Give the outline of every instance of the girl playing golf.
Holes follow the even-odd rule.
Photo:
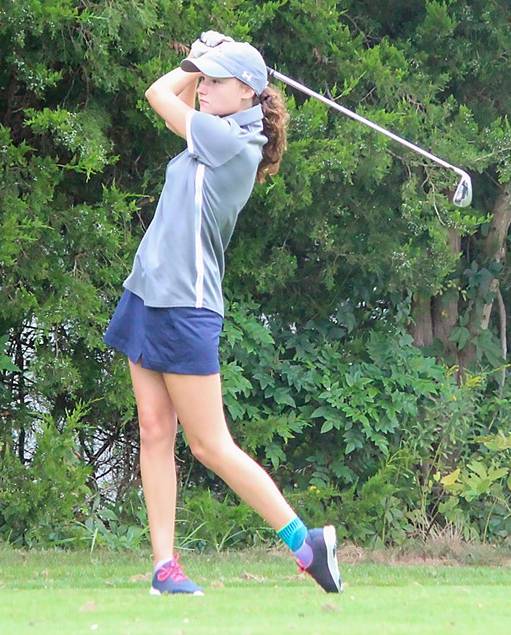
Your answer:
[[[104,342],[127,355],[137,407],[140,432],[140,463],[144,495],[147,507],[154,564],[151,594],[172,593],[203,594],[202,590],[184,574],[174,550],[174,536],[176,497],[176,476],[174,449],[178,419],[194,456],[220,477],[274,529],[291,550],[300,568],[310,574],[326,592],[340,592],[341,582],[336,557],[336,536],[334,526],[308,530],[281,494],[267,472],[235,444],[226,424],[223,408],[218,350],[224,315],[222,288],[224,253],[232,235],[238,215],[251,194],[255,180],[277,172],[285,146],[287,115],[280,92],[268,86],[266,64],[256,48],[210,30],[192,45],[190,54],[178,67],[155,81],[145,93],[152,108],[164,119],[168,128],[186,140],[187,148],[167,164],[164,184],[155,214],[137,250],[131,273],[123,283],[124,291],[105,334]],[[197,95],[201,109],[194,109]]]

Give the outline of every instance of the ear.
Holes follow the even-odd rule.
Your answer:
[[[253,99],[256,95],[254,90],[249,86],[243,82],[242,82],[238,80],[240,84],[241,88],[242,98],[245,99]]]

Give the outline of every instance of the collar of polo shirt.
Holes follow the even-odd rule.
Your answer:
[[[223,119],[229,118],[233,119],[241,126],[249,124],[262,119],[263,117],[262,107],[258,104],[256,105],[244,110],[242,110],[232,114],[223,116]]]

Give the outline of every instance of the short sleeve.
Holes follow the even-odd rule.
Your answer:
[[[227,162],[239,153],[247,142],[247,134],[234,120],[200,112],[192,109],[186,116],[186,136],[188,151],[200,162],[212,167],[217,167]]]

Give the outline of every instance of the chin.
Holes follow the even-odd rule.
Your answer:
[[[200,112],[202,112],[213,115],[222,117],[232,114],[237,111],[226,109],[216,108],[210,104],[199,104],[199,108]]]

